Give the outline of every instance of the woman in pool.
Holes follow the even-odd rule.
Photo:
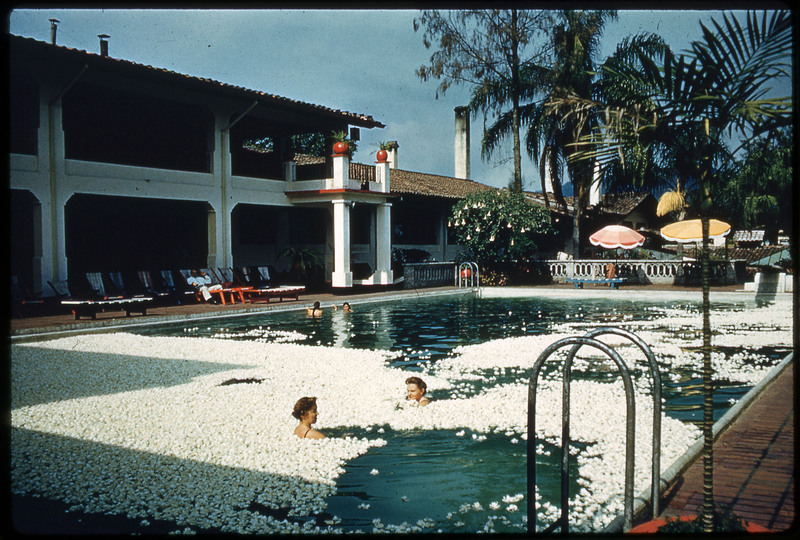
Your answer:
[[[427,385],[420,377],[413,376],[406,379],[407,391],[407,399],[415,401],[417,405],[424,406],[430,403],[430,399],[425,396],[427,389]]]
[[[350,306],[349,302],[344,302],[342,306],[343,311],[346,313],[352,313],[353,311]],[[334,312],[338,309],[336,305],[334,304],[332,305]]]
[[[320,306],[320,302],[319,301],[315,301],[312,307],[308,308],[307,309],[307,315],[317,317],[322,316],[323,312]]]
[[[294,434],[300,438],[319,439],[327,438],[321,433],[313,429],[312,426],[317,420],[318,416],[316,401],[316,397],[303,397],[298,400],[293,409],[292,415],[301,422],[294,430]]]

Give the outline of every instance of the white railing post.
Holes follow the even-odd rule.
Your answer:
[[[333,182],[331,187],[334,189],[343,189],[349,187],[349,156],[346,154],[333,154]]]

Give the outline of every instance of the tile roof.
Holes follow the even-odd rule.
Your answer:
[[[463,198],[469,194],[478,191],[495,190],[496,188],[470,180],[398,169],[390,169],[390,192],[401,194],[412,194],[457,199]],[[300,165],[320,164],[325,162],[325,158],[304,154],[294,154],[294,160]],[[350,166],[351,177],[357,176],[357,169],[371,166],[351,161]]]
[[[736,248],[728,250],[728,256],[730,260],[744,260],[749,264],[760,260],[787,249],[786,246],[762,246],[764,247],[752,248]]]
[[[618,194],[604,194],[599,205],[599,210],[604,213],[615,214],[625,216],[631,213],[649,197],[654,197],[649,193],[620,193]]]
[[[79,49],[56,45],[12,34],[7,34],[7,38],[11,47],[26,47],[31,50],[56,54],[82,61],[95,63],[107,67],[116,67],[163,78],[168,81],[172,80],[192,84],[199,84],[209,90],[233,93],[240,97],[262,99],[267,103],[299,108],[338,117],[349,122],[350,124],[369,128],[386,126],[367,115],[349,112],[318,105],[312,104],[280,96],[225,83],[211,79],[187,75],[178,72],[108,56],[104,56]]]
[[[409,194],[422,195],[456,199],[461,199],[474,192],[479,191],[495,190],[496,188],[470,180],[416,172],[399,169],[392,169],[390,173],[391,192]]]

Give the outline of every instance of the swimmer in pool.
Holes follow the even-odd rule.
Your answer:
[[[316,397],[303,397],[298,400],[293,409],[292,415],[301,422],[294,430],[294,434],[300,438],[317,439],[322,439],[327,438],[321,433],[311,427],[317,421],[318,415]]]
[[[317,317],[322,316],[323,312],[320,306],[320,302],[319,301],[315,301],[312,307],[308,308],[307,309],[307,315]]]
[[[353,311],[350,306],[349,302],[344,302],[342,306],[343,311],[346,313],[352,313]],[[338,310],[337,306],[334,303],[332,306],[334,311]]]
[[[407,391],[407,399],[414,401],[420,406],[424,406],[430,403],[430,399],[425,396],[427,389],[427,385],[420,377],[413,376],[406,379]]]

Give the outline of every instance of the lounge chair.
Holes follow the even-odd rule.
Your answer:
[[[54,291],[59,299],[61,304],[69,308],[72,312],[76,320],[82,317],[89,317],[94,320],[98,312],[121,310],[126,311],[126,316],[130,317],[132,313],[139,313],[146,316],[146,310],[152,301],[151,297],[101,299],[77,299],[73,298],[67,282],[63,281],[48,281],[48,283]]]
[[[188,281],[191,276],[192,270],[188,269],[178,270],[185,282],[190,289],[192,289],[198,301],[204,301],[204,299],[201,291],[195,289],[188,284]],[[223,285],[223,289],[209,290],[212,295],[218,295],[223,305],[227,304],[225,296],[226,293],[230,292],[230,289],[226,289]],[[215,272],[207,267],[199,270],[212,278],[212,284],[218,284],[222,285],[219,278]],[[218,283],[213,283],[214,280]]]
[[[157,287],[154,282],[150,271],[138,271],[137,275],[143,289],[147,294],[152,296],[160,301],[166,300],[172,293],[168,290],[166,290],[162,287]]]
[[[284,285],[270,288],[258,288],[246,289],[242,291],[245,300],[252,303],[263,300],[267,303],[273,298],[278,298],[281,302],[284,298],[296,300],[299,300],[299,294],[305,291],[305,286]]]
[[[29,314],[41,314],[45,304],[45,299],[37,297],[30,293],[24,285],[18,281],[17,275],[11,275],[11,300],[12,316],[18,316],[23,317]]]
[[[93,293],[98,299],[106,300],[111,299],[122,299],[123,295],[117,295],[109,294],[103,278],[102,273],[98,272],[86,273],[86,277]]]
[[[178,304],[183,304],[187,298],[195,299],[196,297],[195,292],[184,279],[180,285],[178,285],[175,280],[172,270],[163,270],[160,272],[161,280],[166,288],[175,298]]]

